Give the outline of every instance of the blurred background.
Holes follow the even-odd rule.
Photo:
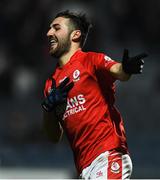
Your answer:
[[[41,103],[43,96],[43,90],[45,81],[54,70],[55,64],[55,60],[50,57],[48,53],[48,45],[46,33],[53,18],[57,12],[68,9],[86,13],[94,24],[84,50],[103,52],[112,58],[121,61],[124,48],[129,48],[131,56],[146,51],[149,55],[145,62],[144,73],[141,75],[133,76],[129,82],[125,83],[117,83],[117,91],[116,95],[117,105],[123,116],[131,155],[133,161],[134,169],[132,178],[160,178],[160,154],[160,135],[159,131],[160,127],[160,73],[159,69],[160,65],[160,4],[160,0],[143,0],[139,1],[133,0],[72,0],[1,0],[0,3],[0,178],[77,178],[72,155],[68,142],[64,136],[62,143],[55,145],[50,143],[42,130],[42,114]]]

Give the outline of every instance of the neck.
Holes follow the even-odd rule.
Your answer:
[[[59,62],[60,67],[64,66],[70,59],[76,51],[82,49],[79,47],[73,47],[75,48],[72,47],[69,52],[66,53],[60,57]]]

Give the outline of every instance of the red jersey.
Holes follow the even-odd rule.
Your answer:
[[[56,80],[57,87],[66,77],[68,77],[74,82],[74,86],[69,92],[67,100],[67,106],[63,118],[64,123],[63,127],[66,132],[69,141],[74,154],[75,163],[79,174],[86,167],[99,155],[103,152],[116,148],[120,148],[127,151],[127,146],[125,133],[122,118],[120,114],[114,106],[114,98],[115,88],[114,83],[116,79],[109,74],[109,70],[111,66],[117,63],[104,54],[100,53],[90,52],[83,52],[79,49],[63,67],[57,67],[52,77]],[[48,79],[46,82],[45,91],[46,96],[50,90],[51,86],[51,80]]]

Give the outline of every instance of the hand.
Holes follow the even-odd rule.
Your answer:
[[[73,82],[69,83],[69,79],[68,77],[61,83],[60,84],[56,89],[56,84],[54,79],[52,77],[51,81],[52,79],[52,85],[50,94],[46,97],[42,104],[43,109],[48,112],[52,111],[54,107],[55,108],[58,105],[62,104],[67,101],[67,97],[68,93],[71,89],[73,86]]]
[[[129,53],[127,49],[125,49],[123,55],[122,63],[123,71],[128,74],[138,74],[142,73],[143,65],[144,67],[144,62],[143,58],[147,57],[148,55],[145,53],[143,53],[133,57],[129,57]]]

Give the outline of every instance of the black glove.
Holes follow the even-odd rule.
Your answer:
[[[46,97],[42,103],[42,106],[45,111],[49,112],[51,111],[57,106],[64,103],[65,101],[65,104],[67,100],[67,96],[69,91],[73,86],[73,82],[69,83],[69,79],[68,77],[61,83],[60,84],[56,89],[56,84],[54,79],[52,77],[52,85],[50,94]]]
[[[144,67],[144,62],[143,58],[147,57],[148,55],[145,53],[143,53],[133,57],[129,57],[129,53],[127,49],[125,49],[123,55],[122,63],[123,71],[128,74],[138,74],[142,73],[143,65]]]

